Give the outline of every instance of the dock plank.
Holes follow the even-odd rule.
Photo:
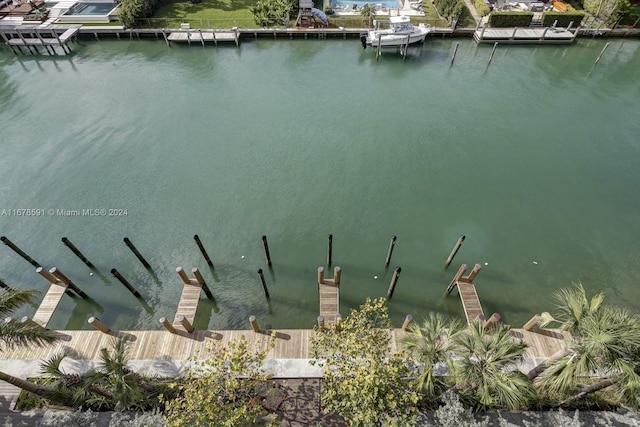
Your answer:
[[[202,289],[202,287],[196,280],[192,280],[187,285],[185,282],[183,289],[176,313],[173,323],[173,327],[182,331],[186,331],[183,325],[179,322],[178,318],[181,314],[188,320],[191,325],[193,325]]]
[[[49,289],[38,308],[32,319],[36,323],[44,327],[46,327],[50,320],[62,297],[67,289],[67,285],[60,282],[58,283],[52,283]]]
[[[337,315],[339,312],[339,284],[335,283],[334,279],[328,279],[324,278],[324,283],[319,283],[319,314],[324,317],[325,323],[335,323]]]
[[[457,282],[458,292],[462,303],[468,325],[471,324],[479,315],[484,316],[484,314],[474,284],[471,282],[460,280]]]

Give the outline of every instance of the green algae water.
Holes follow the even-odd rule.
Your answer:
[[[46,268],[58,267],[92,298],[92,302],[64,297],[49,326],[60,329],[85,329],[90,315],[117,329],[157,329],[161,315],[173,320],[182,288],[175,267],[200,268],[216,300],[201,299],[195,325],[199,329],[249,328],[247,317],[255,314],[262,327],[308,328],[318,317],[317,268],[326,264],[328,233],[333,234],[333,265],[342,266],[341,311],[344,316],[368,297],[385,296],[395,266],[403,269],[389,307],[396,326],[409,313],[418,319],[432,309],[463,318],[461,303],[455,293],[444,298],[445,288],[461,263],[484,266],[475,282],[485,313],[499,312],[505,321],[519,327],[537,312],[552,310],[552,291],[580,280],[589,291],[605,290],[608,300],[639,310],[640,237],[640,101],[640,43],[636,40],[613,40],[598,65],[592,66],[606,41],[584,39],[571,46],[499,46],[490,65],[486,66],[492,46],[478,46],[470,40],[431,40],[403,63],[399,54],[385,54],[377,63],[372,49],[363,50],[357,40],[309,40],[245,41],[238,47],[167,46],[160,41],[82,42],[69,57],[16,56],[3,46],[0,55],[0,231]],[[0,244],[0,276],[8,285],[47,292],[48,283],[8,247]],[[66,235],[97,268],[95,275],[59,241]],[[116,267],[140,292],[144,300],[135,299],[110,273]],[[151,265],[153,273],[146,270],[122,241],[128,236]],[[448,271],[442,266],[460,234],[467,238]],[[192,238],[198,233],[216,268],[210,270]],[[274,268],[267,269],[260,236],[267,235]],[[398,236],[390,268],[383,266],[392,235]],[[263,267],[271,298],[267,303],[256,271]],[[461,43],[453,67],[450,62],[455,42]],[[28,305],[21,314],[32,316],[36,309]],[[18,209],[32,209],[30,216],[16,214]]]

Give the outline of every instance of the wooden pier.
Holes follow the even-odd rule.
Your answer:
[[[470,274],[466,276],[463,276],[467,269],[467,265],[463,264],[460,268],[447,288],[447,292],[449,293],[457,286],[459,295],[462,303],[467,323],[470,324],[478,319],[484,320],[484,314],[473,281],[481,269],[481,264],[476,264]]]
[[[318,271],[319,310],[319,314],[324,320],[325,324],[330,323],[335,323],[339,310],[339,290],[341,270],[340,267],[335,267],[334,272],[334,279],[329,279],[324,277],[324,268],[319,266]]]
[[[168,45],[172,42],[185,43],[199,43],[204,46],[206,42],[217,44],[219,42],[233,42],[237,45],[239,45],[239,34],[237,30],[229,31],[195,29],[184,29],[186,30],[173,31],[167,35],[164,29],[163,34]]]
[[[494,43],[496,42],[504,44],[569,44],[573,43],[578,34],[578,29],[571,30],[569,26],[567,29],[547,27],[548,28],[492,28],[482,27],[476,29],[473,36],[476,43]]]
[[[36,323],[44,327],[46,327],[49,322],[67,289],[67,285],[61,282],[51,283],[49,289],[33,317],[32,320]]]
[[[181,267],[179,267],[175,270],[182,279],[184,284],[183,289],[174,320],[172,325],[175,329],[189,332],[193,331],[193,325],[198,305],[200,299],[201,291],[205,290],[209,297],[210,293],[201,275],[197,269],[192,269],[196,279],[189,279]]]
[[[49,54],[54,54],[56,46],[61,47],[65,54],[71,53],[68,43],[78,35],[81,25],[71,25],[65,28],[56,27],[54,28],[41,29],[37,27],[25,27],[5,29],[0,31],[0,35],[4,40],[6,45],[10,47],[14,53],[23,52],[21,47],[26,47],[30,52],[35,54],[39,53],[39,47],[44,47]],[[57,33],[62,30],[61,34]]]

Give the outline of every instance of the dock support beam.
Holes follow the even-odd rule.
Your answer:
[[[212,268],[214,268],[214,266],[210,258],[201,241],[198,235],[194,235],[194,239],[197,245],[205,259],[208,265]]]
[[[152,269],[150,265],[133,244],[128,237],[124,237],[124,242],[134,254],[143,265],[143,266],[148,269]]]
[[[83,255],[67,237],[62,237],[62,241],[64,245],[68,247],[82,262],[90,268],[93,269],[95,268],[93,264]]]
[[[41,267],[39,263],[38,263],[34,260],[32,258],[19,248],[10,240],[5,236],[0,236],[0,240],[6,245],[36,268]]]

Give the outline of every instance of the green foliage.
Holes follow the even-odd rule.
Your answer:
[[[464,4],[462,0],[435,0],[434,6],[437,10],[439,15],[441,16],[449,22],[453,21],[454,19],[458,19],[462,12],[464,8]]]
[[[553,25],[557,20],[556,27],[568,27],[571,22],[573,22],[572,27],[577,28],[582,22],[585,17],[585,13],[580,11],[566,12],[565,13],[552,11],[545,11],[542,16],[542,27],[549,27]]]
[[[42,346],[53,343],[59,339],[59,335],[55,332],[47,329],[33,322],[29,322],[22,323],[16,320],[8,322],[0,322],[0,342],[7,348],[11,349],[17,346],[27,346],[31,345]],[[5,318],[10,316],[14,311],[33,300],[40,293],[36,291],[28,291],[5,288],[0,293],[0,317]]]
[[[269,349],[274,346],[274,337],[270,340],[267,348],[259,351],[251,352],[247,340],[243,337],[237,342],[231,342],[227,346],[213,345],[210,357],[204,360],[195,360],[185,382],[175,385],[180,391],[180,397],[166,402],[167,425],[176,427],[217,426],[240,427],[253,426],[269,413],[262,404],[262,400],[275,390],[268,382],[269,376],[264,373],[261,366]]]
[[[250,8],[255,24],[264,27],[278,25],[288,25],[288,15],[293,9],[291,2],[287,0],[258,0],[255,5]]]
[[[122,0],[119,9],[119,15],[120,19],[125,26],[131,28],[135,28],[138,20],[142,18],[151,17],[156,7],[156,0]]]
[[[395,425],[413,425],[417,414],[418,395],[410,386],[411,369],[403,352],[392,354],[390,344],[390,331],[391,325],[385,298],[372,300],[368,299],[358,310],[353,310],[347,318],[340,322],[339,331],[334,324],[324,331],[317,330],[311,341],[312,363],[324,367],[324,379],[321,396],[325,412],[337,412],[352,426]]]
[[[366,21],[369,28],[372,26],[373,20],[375,18],[376,14],[375,8],[367,3],[360,10],[360,16]]]
[[[471,410],[464,407],[460,400],[458,395],[450,391],[449,391],[443,395],[443,402],[444,404],[435,411],[435,416],[440,427],[486,427],[489,425],[488,418],[486,418],[482,421],[478,421],[475,419]]]
[[[495,11],[490,14],[489,19],[489,27],[527,27],[529,26],[534,15],[534,13],[529,11],[517,12],[511,12]]]
[[[481,16],[485,16],[489,14],[491,11],[490,7],[482,0],[474,0],[474,5],[477,11]]]
[[[599,18],[603,18],[610,23],[616,19],[618,15],[622,15],[628,12],[631,8],[631,4],[630,0],[583,0],[583,7],[585,11]]]

